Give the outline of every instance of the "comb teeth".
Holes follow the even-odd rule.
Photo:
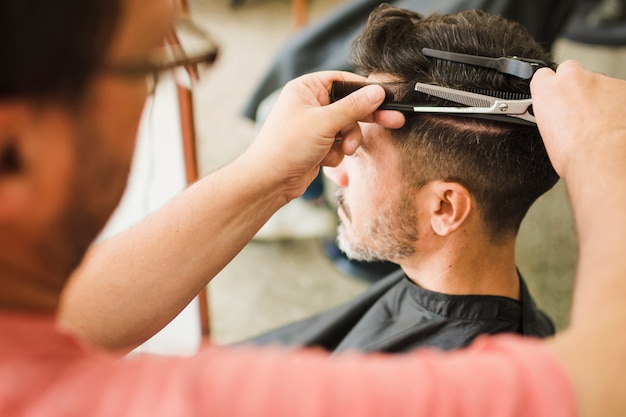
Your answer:
[[[502,99],[509,100],[524,100],[532,98],[530,95],[521,93],[508,92],[491,90],[483,89],[469,89],[465,90],[472,93],[485,95]]]

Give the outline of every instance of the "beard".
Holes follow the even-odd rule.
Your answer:
[[[102,230],[120,201],[126,188],[131,162],[118,157],[113,151],[106,146],[106,139],[101,136],[98,129],[85,122],[80,128],[77,136],[76,171],[73,185],[70,189],[66,207],[59,223],[59,236],[65,236],[65,273],[69,275],[81,262],[88,249]]]
[[[370,222],[365,231],[358,235],[356,230],[349,228],[342,221],[338,228],[337,244],[349,259],[368,262],[381,261],[389,261],[396,262],[401,259],[407,258],[415,253],[414,242],[418,240],[417,223],[415,215],[415,206],[411,195],[406,189],[396,201],[391,202],[387,207],[379,211],[374,219]],[[345,200],[341,188],[337,193],[337,206],[342,209],[352,226],[352,214],[349,206]]]
[[[107,221],[122,196],[129,167],[125,169],[124,164],[114,158],[104,156],[98,146],[92,146],[93,155],[89,156],[77,151],[76,158],[82,158],[81,162],[76,162],[71,184],[66,188],[65,204],[58,216],[44,230],[40,230],[40,237],[33,245],[33,259],[37,259],[39,278],[40,283],[56,289],[63,285],[82,261],[87,251]],[[95,143],[90,139],[81,138],[91,144]],[[94,177],[99,177],[103,181],[94,181]]]

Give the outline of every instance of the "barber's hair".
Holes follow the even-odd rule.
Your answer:
[[[23,97],[42,100],[51,99],[75,100],[80,97],[86,84],[100,63],[110,43],[116,28],[120,5],[118,0],[1,0],[0,5],[0,43],[2,47],[2,62],[0,66],[0,99]]]
[[[408,120],[402,129],[390,131],[392,139],[401,152],[403,175],[412,187],[418,188],[434,179],[462,183],[474,197],[490,234],[493,239],[516,233],[522,220],[532,203],[559,180],[549,160],[537,127],[464,117],[406,113]],[[397,81],[426,83],[461,89],[477,89],[530,94],[529,81],[489,69],[427,57],[420,52],[424,47],[446,51],[490,57],[514,56],[542,60],[552,68],[556,67],[550,54],[537,43],[522,25],[479,10],[468,10],[449,15],[434,15],[424,18],[413,12],[383,4],[372,13],[361,35],[353,45],[353,62],[363,74],[383,74],[393,77]]]

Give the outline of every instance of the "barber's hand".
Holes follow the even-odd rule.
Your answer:
[[[250,150],[269,165],[268,169],[274,170],[285,179],[287,199],[291,199],[301,195],[318,173],[321,165],[335,166],[340,163],[344,156],[353,154],[361,144],[362,138],[358,121],[375,122],[389,128],[398,128],[404,124],[404,117],[400,112],[390,111],[375,111],[383,101],[385,94],[382,87],[374,85],[367,86],[334,103],[329,104],[329,92],[333,80],[358,81],[366,81],[365,78],[348,72],[324,71],[299,77],[285,85]]]
[[[553,165],[559,174],[568,179],[572,169],[574,174],[583,175],[585,171],[600,169],[614,169],[605,165],[610,161],[620,164],[626,163],[624,159],[626,152],[626,81],[611,78],[585,70],[580,63],[570,60],[562,63],[557,69],[556,73],[547,68],[539,69],[532,79],[531,88],[533,107],[540,132]]]

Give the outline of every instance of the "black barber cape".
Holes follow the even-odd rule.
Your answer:
[[[554,334],[555,328],[550,319],[536,307],[521,276],[520,281],[521,301],[499,296],[471,295],[449,295],[426,290],[413,283],[402,271],[398,270],[374,284],[355,299],[335,308],[271,331],[243,342],[260,345],[275,344],[291,346],[314,346],[337,352],[348,350],[394,352],[406,352],[416,348],[429,346],[447,350],[464,347],[480,334],[514,333],[542,337]]]

